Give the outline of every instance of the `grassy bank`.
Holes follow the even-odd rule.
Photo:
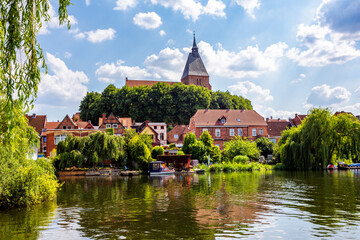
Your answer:
[[[226,172],[230,172],[251,171],[269,171],[275,169],[275,165],[269,165],[252,162],[253,163],[218,163],[208,166],[203,164],[199,165],[199,169],[204,169],[205,171],[222,172],[220,171]]]

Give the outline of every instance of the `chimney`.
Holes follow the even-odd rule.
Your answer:
[[[266,122],[270,121],[269,120],[269,118],[266,118]]]
[[[278,118],[278,121],[280,121],[280,118]]]
[[[32,116],[32,118],[36,118],[36,113],[33,113]]]
[[[91,123],[91,120],[88,120],[88,123]]]
[[[102,120],[104,124],[106,118],[106,114],[104,112],[102,115]]]
[[[295,113],[295,117],[299,116],[297,115],[299,114]]]
[[[271,118],[272,119],[273,119],[272,115]]]

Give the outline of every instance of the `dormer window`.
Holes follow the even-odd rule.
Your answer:
[[[237,122],[240,122],[240,119],[238,117]]]
[[[111,124],[106,124],[106,128],[111,128]]]
[[[220,121],[223,125],[224,124],[226,123],[226,119],[225,118],[221,118]]]

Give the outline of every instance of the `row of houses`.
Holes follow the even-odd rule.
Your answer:
[[[87,136],[98,131],[104,131],[109,128],[114,129],[114,134],[119,135],[123,135],[127,129],[135,129],[138,133],[152,136],[154,146],[159,145],[164,146],[173,143],[180,147],[183,143],[185,136],[190,132],[194,133],[198,139],[204,131],[208,131],[214,140],[214,145],[218,146],[223,150],[224,143],[232,139],[237,136],[254,141],[258,138],[265,137],[276,143],[280,138],[282,131],[289,127],[295,127],[300,125],[307,115],[301,115],[295,114],[294,118],[291,118],[287,120],[283,119],[264,118],[254,110],[241,110],[219,109],[216,110],[202,109],[196,112],[191,118],[188,125],[176,125],[168,132],[166,123],[162,122],[152,122],[148,121],[140,122],[136,122],[128,117],[118,117],[111,113],[108,117],[104,113],[99,119],[99,126],[95,126],[89,121],[82,121],[79,113],[75,114],[70,118],[67,114],[62,121],[52,122],[47,120],[46,115],[26,115],[29,121],[29,125],[33,126],[39,134],[40,142],[39,154],[50,157],[55,154],[54,150],[59,142],[65,139],[67,135],[83,137]],[[335,115],[344,113],[351,114],[346,112],[336,112]]]
[[[65,140],[68,135],[83,137],[99,131],[105,131],[110,128],[114,129],[114,135],[123,135],[127,129],[135,129],[137,133],[151,135],[153,140],[153,145],[167,145],[167,127],[166,123],[157,123],[146,121],[141,123],[133,122],[131,118],[126,117],[126,118],[117,117],[111,113],[108,117],[104,114],[99,119],[99,126],[94,126],[89,120],[88,122],[80,120],[80,114],[76,113],[71,119],[67,114],[63,120],[54,122],[47,121],[47,115],[38,115],[34,114],[30,115],[26,115],[29,125],[35,128],[39,135],[40,141],[40,146],[38,151],[38,155],[42,155],[46,157],[50,157],[54,156],[57,145],[60,141]]]

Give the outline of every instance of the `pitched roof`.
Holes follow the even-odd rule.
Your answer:
[[[149,86],[151,87],[156,84],[159,83],[165,83],[169,85],[172,85],[179,82],[164,81],[160,81],[144,80],[130,80],[126,78],[126,80],[125,85],[129,87]]]
[[[308,115],[301,115],[295,114],[295,117],[290,121],[291,125],[295,126],[299,126],[302,122],[307,116]]]
[[[189,127],[188,125],[176,125],[172,130],[167,133],[167,138],[169,142],[183,142],[185,135],[190,132]],[[174,135],[178,135],[178,138],[174,138]]]
[[[267,119],[268,129],[268,133],[270,137],[274,137],[281,136],[281,132],[285,130],[288,126],[289,128],[289,121],[285,120],[277,119],[269,119],[268,121]]]
[[[76,123],[79,128],[79,129],[83,129],[88,128],[94,129],[93,125],[89,122],[79,121],[76,122]]]
[[[44,128],[46,121],[46,115],[35,115],[37,114],[27,115],[26,113],[26,116],[28,120],[28,125],[34,127],[36,131],[37,131],[40,136],[41,133],[43,128]]]
[[[349,114],[353,116],[354,116],[351,112],[339,111],[337,111],[337,113],[336,111],[334,115],[337,116],[340,114]]]
[[[45,129],[48,129],[46,130],[51,129],[55,129],[59,126],[60,122],[59,121],[57,122],[46,122],[45,127]]]
[[[130,117],[124,118],[118,117],[118,119],[125,128],[130,129],[132,124],[132,119]]]
[[[181,78],[182,79],[189,75],[196,76],[209,76],[202,60],[198,52],[198,49],[196,44],[195,35],[194,38],[192,51],[193,52],[189,53],[188,57],[184,70],[183,74]]]
[[[191,121],[195,121],[195,125],[200,126],[249,126],[249,125],[253,126],[257,125],[258,126],[267,126],[267,124],[262,116],[254,110],[228,110],[222,109],[210,110],[202,109],[197,111],[191,119]],[[222,124],[219,120],[223,115],[226,119],[226,122]]]

